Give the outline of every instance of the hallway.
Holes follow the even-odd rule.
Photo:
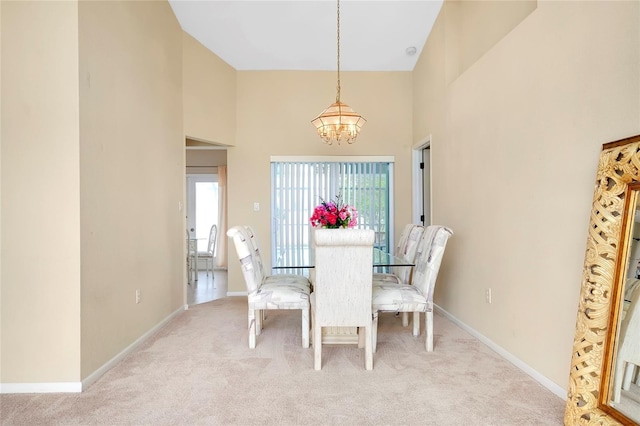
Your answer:
[[[227,280],[227,270],[223,269],[214,270],[214,277],[210,273],[208,277],[206,271],[199,271],[198,276],[198,280],[187,286],[187,303],[189,306],[203,303],[226,297],[228,285]]]

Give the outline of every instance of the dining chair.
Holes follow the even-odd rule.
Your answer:
[[[371,299],[372,295],[372,272],[374,231],[367,229],[314,229],[313,244],[315,260],[315,270],[314,287],[311,299],[314,357],[314,370],[320,370],[322,365],[322,327],[360,327],[359,333],[364,333],[365,368],[370,371],[373,367],[373,353],[372,338],[373,328]]]
[[[373,348],[375,352],[377,344],[377,328],[379,312],[413,312],[413,334],[416,338],[420,333],[420,313],[425,313],[425,324],[426,338],[425,346],[427,351],[433,351],[433,295],[437,276],[448,239],[453,235],[452,229],[442,226],[432,225],[426,227],[417,247],[416,262],[412,276],[411,285],[405,284],[381,284],[373,287],[372,306],[374,319],[373,340]]]
[[[198,251],[198,259],[205,259],[205,265],[207,277],[211,269],[212,278],[214,278],[214,268],[215,252],[217,237],[217,225],[213,224],[210,229],[207,245],[206,251]]]
[[[629,306],[625,315],[620,324],[619,341],[619,346],[615,363],[615,367],[613,382],[613,396],[612,400],[615,404],[620,402],[621,394],[621,390],[629,390],[632,378],[636,368],[640,365],[640,346],[638,343],[638,336],[640,336],[640,287],[635,287],[629,297]]]
[[[394,256],[403,259],[408,262],[413,263],[415,259],[418,244],[424,231],[424,226],[415,224],[407,224],[404,229],[394,252]],[[392,267],[390,273],[373,273],[374,284],[381,283],[410,284],[412,268],[408,267]]]
[[[414,263],[416,258],[417,248],[424,232],[424,226],[416,224],[407,224],[404,229],[395,250],[394,255],[410,263]],[[373,273],[373,286],[392,284],[410,284],[413,267],[408,267],[396,267],[392,268],[390,273]],[[409,323],[408,316],[408,312],[402,313],[402,325],[406,327]]]
[[[247,290],[249,339],[249,348],[255,348],[256,342],[256,336],[261,334],[262,328],[262,311],[273,309],[300,309],[302,313],[302,347],[309,348],[309,338],[310,284],[307,278],[299,275],[273,275],[267,278],[263,272],[263,268],[257,255],[259,249],[253,246],[249,232],[245,226],[234,226],[227,231],[227,236],[233,241],[236,252],[240,262]]]

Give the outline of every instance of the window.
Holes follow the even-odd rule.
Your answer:
[[[187,226],[192,238],[197,238],[197,251],[206,251],[211,226],[218,223],[218,190],[217,175],[187,175]]]
[[[355,207],[359,212],[358,228],[373,229],[376,233],[375,246],[389,252],[393,241],[392,229],[393,219],[392,211],[393,157],[339,157],[341,162],[334,159],[318,158],[318,162],[312,158],[298,159],[283,157],[273,157],[271,164],[272,192],[271,196],[272,236],[272,265],[303,265],[308,257],[310,245],[310,226],[309,219],[315,206],[323,200],[331,201],[340,193],[344,202]],[[281,272],[294,273],[301,271],[293,270],[277,270]]]

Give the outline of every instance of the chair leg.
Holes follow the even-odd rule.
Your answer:
[[[372,341],[372,350],[375,354],[377,347],[377,338],[378,318],[378,311],[374,311],[373,314],[373,320]]]
[[[616,363],[613,381],[613,393],[612,402],[616,403],[620,402],[623,378],[627,363],[623,360],[619,359]]]
[[[307,309],[302,309],[302,344],[303,348],[309,348],[309,308],[305,308]]]
[[[635,366],[631,363],[627,363],[625,367],[625,369],[622,384],[622,389],[625,390],[629,390],[631,384]]]
[[[403,312],[402,315],[402,323],[403,327],[407,327],[409,324],[409,319],[408,312]]]
[[[425,312],[425,323],[426,345],[426,350],[429,352],[433,351],[433,311]]]
[[[255,332],[256,336],[261,334],[263,321],[262,320],[263,317],[262,312],[265,310],[256,310],[255,313]]]
[[[366,344],[366,338],[364,330],[364,327],[357,327],[358,342],[358,346],[356,346],[360,349],[364,348]]]
[[[372,336],[373,330],[372,332],[373,323],[370,323],[365,329],[365,366],[366,370],[373,370],[373,357]]]
[[[249,348],[255,348],[256,344],[256,335],[255,330],[256,332],[255,310],[249,309],[248,315],[249,331]]]
[[[420,312],[414,312],[413,315],[413,336],[417,338],[420,334]]]
[[[321,350],[322,344],[321,327],[315,319],[314,313],[312,309],[313,336],[314,361],[314,370],[321,370]]]

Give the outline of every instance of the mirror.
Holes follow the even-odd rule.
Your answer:
[[[587,244],[578,311],[565,418],[565,424],[640,424],[640,379],[636,378],[640,369],[640,345],[640,329],[636,329],[635,322],[640,322],[640,310],[636,313],[635,300],[640,299],[640,290],[634,291],[640,271],[640,242],[634,238],[640,238],[640,215],[636,214],[640,195],[640,135],[603,145],[598,167]]]
[[[614,337],[608,345],[608,350],[612,355],[610,368],[606,362],[609,377],[602,385],[608,387],[607,405],[636,422],[640,422],[640,378],[638,374],[640,367],[640,232],[639,192],[640,187],[637,183],[629,184],[627,207],[625,214],[629,216],[627,230],[622,233],[623,248],[627,252],[620,255],[625,260],[620,271],[621,278],[618,300],[618,314],[611,319],[615,322],[610,326]]]

